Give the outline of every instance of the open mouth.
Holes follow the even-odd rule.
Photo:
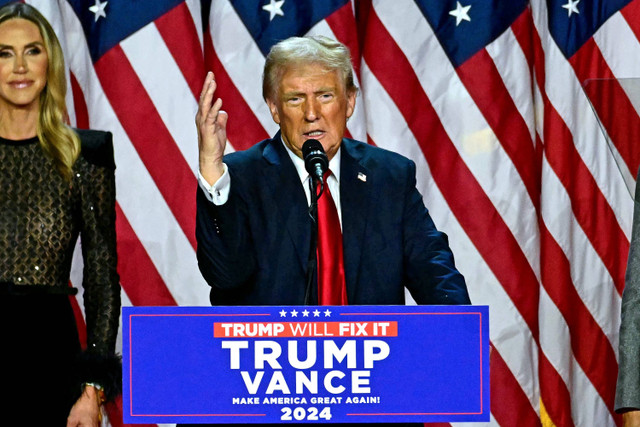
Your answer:
[[[324,136],[324,131],[310,131],[312,132],[308,132],[304,133],[304,136],[310,138],[317,138],[322,136],[323,134]]]

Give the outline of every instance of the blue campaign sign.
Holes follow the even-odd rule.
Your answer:
[[[287,306],[283,307],[123,307],[123,414],[125,423],[257,423],[446,422],[490,421],[488,306]]]

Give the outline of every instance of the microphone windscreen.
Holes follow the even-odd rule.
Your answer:
[[[302,148],[303,159],[306,159],[311,153],[319,151],[323,153],[324,153],[324,149],[319,141],[314,139],[309,139],[304,142]]]
[[[322,178],[322,174],[328,169],[329,163],[328,158],[320,142],[314,139],[309,139],[304,142],[302,148],[303,159],[305,163],[305,168],[311,175],[320,179]]]

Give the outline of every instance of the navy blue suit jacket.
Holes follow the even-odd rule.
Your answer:
[[[306,197],[298,175],[278,133],[273,139],[264,140],[247,150],[225,156],[231,179],[231,190],[227,203],[218,207],[207,200],[198,187],[196,236],[199,267],[205,279],[212,288],[210,296],[212,305],[302,305],[304,300],[311,233],[311,225]],[[363,305],[404,304],[404,286],[408,289],[418,304],[470,304],[464,278],[456,269],[446,235],[435,228],[416,186],[415,164],[401,155],[360,142],[345,138],[342,143],[340,185],[345,270],[348,303]]]

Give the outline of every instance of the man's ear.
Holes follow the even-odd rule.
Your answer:
[[[270,111],[272,118],[276,124],[280,125],[280,119],[277,106],[272,100],[268,99],[267,98],[266,102]]]

